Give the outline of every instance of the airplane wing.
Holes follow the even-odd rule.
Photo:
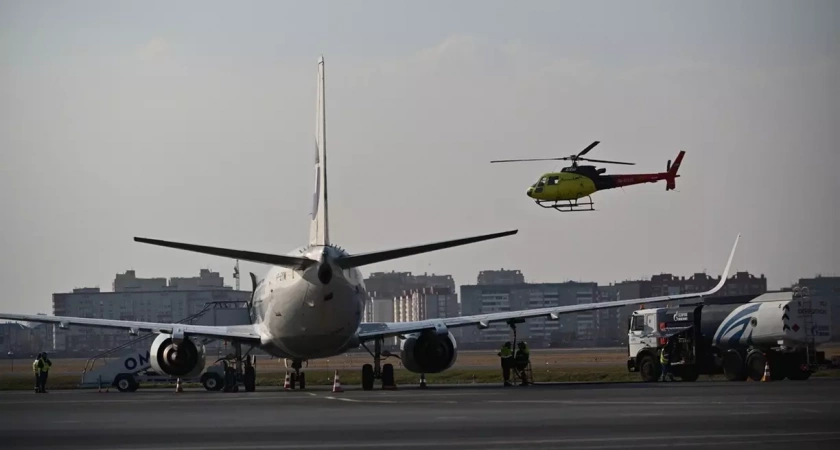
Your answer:
[[[58,324],[62,327],[68,327],[74,325],[89,327],[114,328],[127,330],[133,333],[146,332],[170,334],[182,334],[186,336],[196,336],[223,339],[246,341],[260,341],[260,336],[255,325],[217,326],[205,326],[174,323],[164,323],[142,322],[118,320],[59,316],[28,315],[0,313],[0,319],[20,321]]]
[[[559,315],[587,311],[643,304],[657,303],[709,296],[719,291],[723,286],[727,278],[740,236],[738,233],[719,283],[706,292],[681,294],[644,298],[630,299],[612,302],[591,303],[485,314],[436,319],[412,322],[396,322],[364,323],[360,324],[358,335],[361,341],[429,330],[436,330],[440,334],[445,334],[448,328],[476,325],[480,328],[488,328],[490,323],[513,320],[518,322],[531,318],[544,317],[556,320]]]

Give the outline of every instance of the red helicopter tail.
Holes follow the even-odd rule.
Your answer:
[[[666,175],[666,191],[675,190],[676,186],[676,182],[675,180],[679,175],[677,174],[685,153],[685,151],[680,151],[672,166],[671,160],[668,161]]]

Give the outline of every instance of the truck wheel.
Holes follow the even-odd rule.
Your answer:
[[[124,374],[120,374],[115,378],[114,383],[117,389],[121,392],[132,392],[132,387],[136,384],[133,378],[133,376]]]
[[[792,381],[802,381],[806,380],[810,377],[812,372],[809,370],[801,368],[791,368],[788,372],[787,378]]]
[[[656,363],[651,355],[646,355],[641,358],[641,362],[639,366],[639,370],[641,377],[644,382],[654,382],[658,380],[660,376],[661,372],[660,368]]]
[[[202,384],[207,391],[217,391],[221,390],[224,386],[224,381],[220,375],[216,373],[206,373],[202,380]]]
[[[728,350],[723,357],[723,369],[726,379],[730,381],[745,381],[747,377],[746,368],[739,353],[733,350]]]
[[[694,382],[699,378],[699,374],[695,367],[683,367],[682,366],[680,376],[681,381],[690,382]]]
[[[761,381],[764,375],[765,365],[767,360],[761,351],[751,351],[747,358],[747,367],[748,377],[754,381]]]

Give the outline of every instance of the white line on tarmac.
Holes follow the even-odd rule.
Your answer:
[[[711,439],[728,440],[733,438],[745,444],[747,438],[749,444],[815,441],[831,441],[840,439],[840,432],[801,432],[799,433],[784,433],[697,435],[682,435],[677,439],[673,436],[665,435],[595,438],[522,439],[510,440],[474,440],[460,439],[448,441],[432,441],[410,442],[406,441],[390,442],[362,442],[356,443],[346,442],[324,443],[305,443],[285,444],[278,442],[259,444],[237,443],[235,448],[256,450],[269,449],[315,449],[338,448],[388,448],[411,447],[440,447],[457,445],[462,448],[466,446],[516,446],[520,447],[529,445],[588,444],[586,448],[634,448],[696,446],[708,447]],[[204,445],[200,446],[168,446],[168,450],[205,450],[228,449],[230,445]],[[156,447],[123,447],[124,450],[150,450]],[[717,444],[732,444],[736,442],[722,441]],[[600,443],[605,445],[594,447],[589,445]]]
[[[796,404],[813,405],[833,405],[840,404],[840,401],[754,401],[735,400],[731,401],[645,401],[644,405],[671,405],[675,406],[692,405],[728,405],[732,404],[745,405],[792,405]],[[536,404],[556,404],[579,405],[638,405],[640,401],[600,401],[556,400],[488,400],[483,403]]]

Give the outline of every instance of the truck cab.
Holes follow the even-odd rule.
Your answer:
[[[627,367],[630,372],[640,372],[643,381],[650,382],[657,381],[661,374],[659,352],[670,340],[672,344],[670,354],[672,373],[684,381],[695,381],[699,375],[695,365],[695,328],[693,307],[682,307],[680,308],[662,308],[642,309],[634,311],[628,319],[628,352]]]

